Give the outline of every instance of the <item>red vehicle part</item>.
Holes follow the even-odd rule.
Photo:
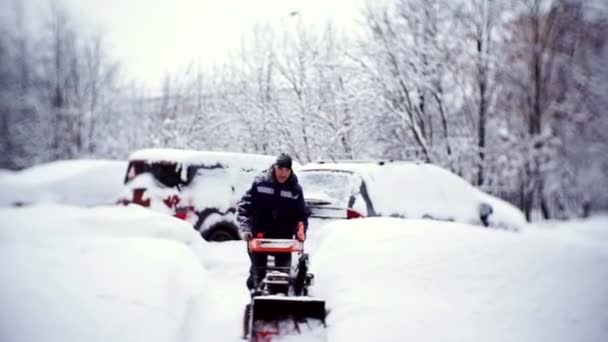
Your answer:
[[[174,216],[178,218],[183,220],[187,220],[191,215],[195,215],[195,211],[194,207],[190,206],[186,206],[188,207],[176,207]]]
[[[346,212],[347,219],[361,218],[365,217],[365,216],[353,209],[349,208],[347,208],[347,214]]]
[[[140,205],[144,207],[150,207],[150,199],[146,199],[146,200],[143,199],[143,195],[146,189],[143,189],[139,188],[137,189],[133,189],[133,198],[132,203],[134,203]]]

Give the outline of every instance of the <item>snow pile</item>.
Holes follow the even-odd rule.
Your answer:
[[[541,233],[533,229],[524,233],[474,229],[466,224],[386,218],[369,218],[334,222],[325,226],[320,234],[317,248],[311,252],[311,268],[316,276],[315,295],[325,298],[331,312],[328,318],[328,340],[333,341],[603,341],[608,334],[608,314],[605,309],[608,297],[605,285],[608,281],[608,240],[598,241],[595,246]],[[606,219],[602,227],[608,226]]]
[[[17,210],[8,208],[0,208],[0,239],[11,240],[18,240],[66,238],[66,239],[92,236],[100,236],[124,238],[139,237],[158,238],[178,242],[189,246],[198,253],[204,253],[206,245],[200,236],[189,223],[171,216],[161,214],[137,205],[121,206],[102,206],[91,208],[81,208],[51,204],[21,208]]]
[[[58,203],[82,206],[90,206],[115,203],[121,190],[127,165],[126,161],[104,160],[63,160],[39,165],[17,172],[0,172],[0,186],[3,190],[0,194],[0,205],[5,206],[19,204],[48,203]]]
[[[196,320],[207,299],[205,292],[208,281],[199,259],[204,253],[204,242],[193,231],[190,225],[174,218],[137,207],[103,207],[86,209],[54,205],[13,209],[0,209],[0,277],[5,280],[0,284],[0,296],[5,314],[0,315],[0,340],[5,341],[198,341],[206,324]]]
[[[595,248],[604,248],[608,249],[608,215],[599,215],[586,219],[577,219],[569,221],[556,221],[552,220],[536,222],[534,225],[539,230],[533,230],[530,232],[548,237],[554,239],[559,239],[565,242],[572,242],[581,245],[586,245]]]

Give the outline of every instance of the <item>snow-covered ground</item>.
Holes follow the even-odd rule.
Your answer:
[[[309,335],[291,340],[306,341],[605,341],[608,336],[608,292],[605,285],[608,281],[608,216],[568,224],[545,224],[516,233],[445,222],[383,218],[312,222],[308,246],[316,279],[314,294],[326,299],[330,311],[324,336],[320,337]],[[242,310],[248,299],[244,284],[248,263],[244,242],[207,243],[185,222],[135,206],[84,208],[60,205],[38,205],[27,208],[0,208],[0,300],[3,304],[0,319],[0,341],[240,341]]]
[[[475,229],[468,225],[417,220],[407,221],[396,219],[373,219],[344,221],[331,224],[322,233],[311,265],[318,275],[316,294],[326,298],[330,309],[328,339],[332,341],[596,341],[605,341],[608,336],[608,291],[605,285],[608,281],[608,218],[596,219],[576,227],[555,227],[550,231],[531,227],[522,233]]]
[[[200,322],[191,321],[196,310],[204,307],[208,276],[201,264],[201,258],[204,254],[204,245],[188,224],[171,217],[135,207],[104,207],[89,209],[52,205],[0,210],[0,300],[2,304],[0,319],[0,341],[197,341],[189,338],[201,327]]]

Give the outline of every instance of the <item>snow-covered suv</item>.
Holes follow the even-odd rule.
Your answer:
[[[303,188],[306,202],[312,217],[327,218],[353,218],[373,216],[389,216],[409,218],[427,218],[460,222],[518,230],[525,225],[525,219],[521,211],[507,202],[479,190],[457,175],[436,165],[424,163],[399,161],[345,161],[343,162],[317,162],[304,165],[298,170],[299,181]]]
[[[143,149],[131,154],[124,181],[124,185],[119,202],[126,205],[133,203],[172,215],[191,222],[194,228],[199,231],[204,239],[211,241],[239,240],[238,227],[235,216],[237,203],[257,174],[270,166],[276,157],[254,154],[170,149]]]

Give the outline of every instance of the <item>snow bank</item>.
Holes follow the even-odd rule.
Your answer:
[[[5,206],[17,203],[23,204],[42,203],[58,203],[82,206],[89,206],[115,203],[121,190],[127,165],[127,161],[105,160],[63,160],[39,165],[17,172],[0,172],[0,186],[3,190],[0,194],[0,205]]]
[[[4,313],[0,318],[0,340],[7,341],[181,341],[182,330],[195,301],[202,302],[205,278],[200,266],[191,252],[182,245],[164,240],[144,238],[126,239],[107,238],[101,239],[80,238],[76,240],[56,240],[27,244],[2,245],[0,253],[0,276],[5,280],[0,286],[0,295]]]
[[[530,234],[535,234],[552,239],[558,239],[565,242],[575,243],[588,246],[595,248],[603,248],[608,251],[608,215],[599,215],[585,219],[577,219],[566,221],[549,220],[537,222],[531,226],[537,228],[529,231]]]
[[[326,298],[331,313],[328,317],[328,340],[333,341],[603,341],[608,335],[608,314],[605,309],[608,297],[605,285],[608,281],[608,239],[594,246],[534,232],[516,233],[492,230],[480,230],[466,224],[385,218],[369,218],[328,223],[320,232],[317,248],[311,252],[311,268],[316,276],[315,295]]]
[[[5,341],[198,341],[207,324],[196,320],[208,300],[206,296],[207,274],[199,262],[206,243],[185,222],[138,207],[101,207],[87,209],[54,205],[0,209],[0,279],[0,299],[3,304],[3,313],[0,317],[0,340]]]
[[[44,205],[30,206],[17,209],[9,208],[0,208],[0,240],[37,240],[43,238],[51,239],[56,238],[71,238],[95,236],[117,237],[121,238],[138,237],[156,238],[174,241],[187,245],[198,253],[205,253],[205,242],[189,223],[174,217],[155,212],[137,205],[121,206],[102,206],[91,208],[83,208],[52,204]]]

